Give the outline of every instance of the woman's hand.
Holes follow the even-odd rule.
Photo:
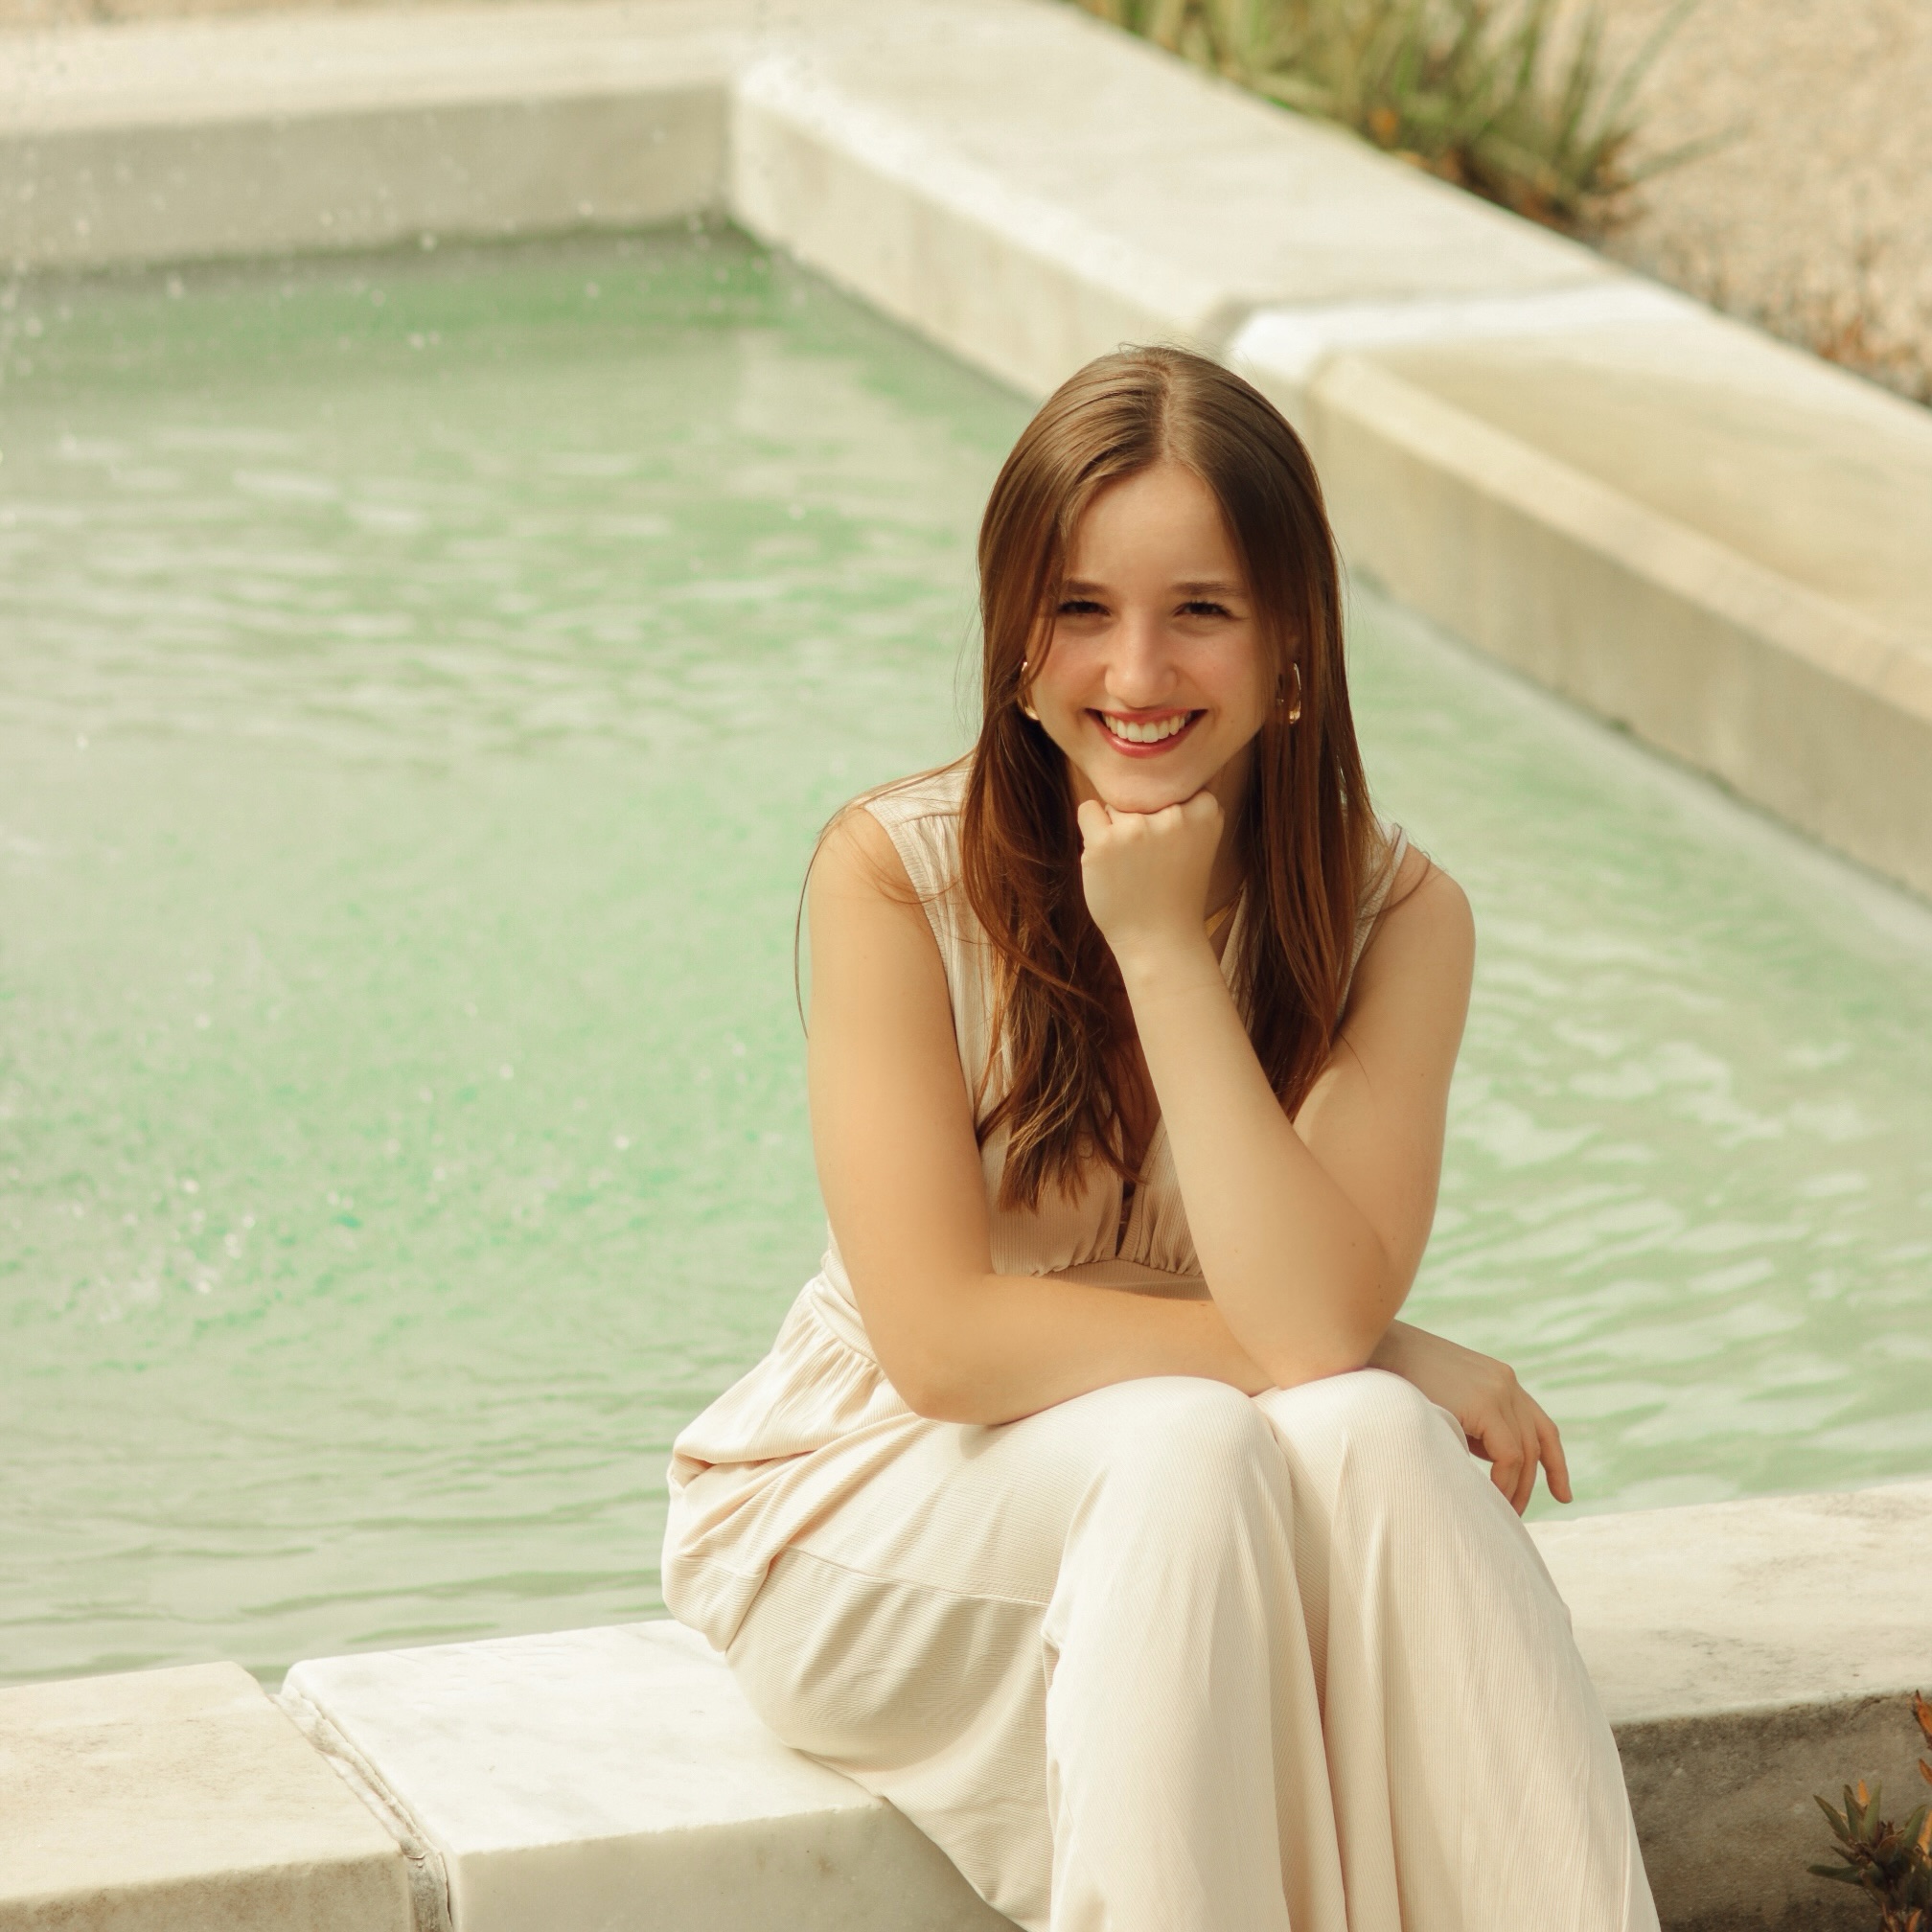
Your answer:
[[[1573,1498],[1557,1426],[1522,1387],[1509,1366],[1404,1322],[1394,1322],[1373,1354],[1369,1365],[1397,1373],[1456,1416],[1473,1453],[1491,1462],[1492,1481],[1520,1515],[1531,1498],[1540,1463],[1552,1497],[1566,1504]]]
[[[1083,840],[1082,880],[1089,909],[1125,973],[1137,957],[1181,943],[1202,943],[1211,870],[1223,832],[1223,810],[1211,793],[1204,790],[1183,802],[1150,814],[1113,811],[1095,799],[1080,803],[1077,816]]]

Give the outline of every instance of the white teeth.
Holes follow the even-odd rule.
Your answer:
[[[1182,712],[1159,721],[1140,723],[1110,714],[1102,714],[1109,730],[1123,741],[1139,744],[1152,744],[1162,742],[1175,735],[1189,723],[1192,713]]]

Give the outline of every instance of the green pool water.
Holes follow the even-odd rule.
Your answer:
[[[654,1615],[666,1446],[678,1424],[758,1354],[819,1249],[790,958],[797,886],[816,828],[846,794],[964,743],[974,521],[1024,405],[728,232],[0,288],[0,1675],[17,1678],[233,1655],[270,1678],[298,1655]],[[1932,916],[1492,671],[1358,586],[1353,661],[1377,798],[1465,882],[1484,944],[1438,1225],[1414,1311],[1514,1361],[1565,1423],[1586,1507],[1851,1484],[1932,1470]]]

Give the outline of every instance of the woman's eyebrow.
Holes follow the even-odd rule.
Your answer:
[[[1236,597],[1246,595],[1245,586],[1240,582],[1225,580],[1181,580],[1171,586],[1172,593],[1185,597],[1216,596]],[[1069,579],[1064,582],[1061,593],[1063,597],[1091,597],[1106,594],[1106,586],[1090,580]]]

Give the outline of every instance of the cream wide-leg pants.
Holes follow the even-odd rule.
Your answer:
[[[1250,1399],[1213,1381],[1168,1377],[1117,1384],[999,1428],[932,1423],[780,1554],[732,1642],[728,1658],[751,1704],[782,1737],[893,1802],[944,1849],[985,1898],[1033,1932],[1652,1932],[1657,1928],[1612,1736],[1573,1643],[1567,1614],[1528,1536],[1448,1417],[1395,1376],[1367,1370]]]

